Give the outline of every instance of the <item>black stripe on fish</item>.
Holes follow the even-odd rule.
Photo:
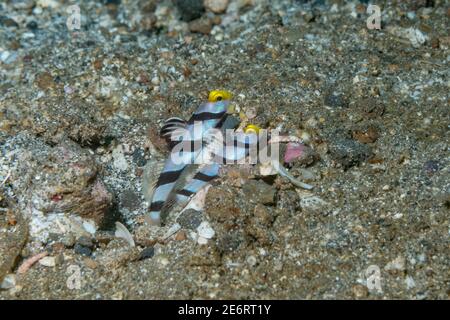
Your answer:
[[[152,202],[150,205],[150,211],[159,211],[163,208],[165,201],[158,201],[156,202]]]
[[[182,119],[176,117],[172,117],[168,119],[167,119],[164,124],[160,130],[160,136],[161,136],[167,139],[171,138],[172,133],[174,133],[178,128],[178,132],[176,132],[176,136],[181,136],[185,132],[182,130],[186,129],[186,121]]]
[[[177,194],[182,195],[189,197],[193,195],[195,192],[190,191],[186,189],[181,189],[183,190],[179,190],[177,193]]]
[[[203,181],[208,182],[212,180],[216,177],[216,175],[212,175],[214,176],[207,175],[201,172],[199,172],[195,174],[194,179],[195,179]]]
[[[180,176],[184,168],[183,169],[175,171],[172,171],[162,172],[160,176],[156,185],[156,187],[167,184],[175,182]]]
[[[226,121],[231,117],[227,115],[223,117],[222,117],[216,125],[215,128],[221,128],[222,126],[225,122]]]
[[[180,129],[179,133],[183,133],[182,129],[183,131],[186,128],[175,125],[170,124],[168,125],[166,127],[166,125],[162,127],[160,131],[160,135],[163,136],[169,134],[174,131],[178,129]]]
[[[221,119],[226,112],[224,111],[225,112],[215,113],[205,112],[197,114],[194,114],[191,118],[188,123],[191,124],[192,124],[196,121],[205,121],[210,120]],[[218,127],[217,125],[214,127]]]

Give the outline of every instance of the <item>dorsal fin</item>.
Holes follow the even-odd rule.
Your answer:
[[[160,131],[160,136],[166,139],[170,139],[173,132],[177,129],[186,129],[186,121],[177,117],[172,117],[165,120],[165,122]]]

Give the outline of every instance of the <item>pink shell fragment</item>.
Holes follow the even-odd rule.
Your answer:
[[[304,155],[305,151],[305,147],[302,143],[289,142],[287,145],[286,151],[284,157],[284,162],[286,163],[290,163]]]

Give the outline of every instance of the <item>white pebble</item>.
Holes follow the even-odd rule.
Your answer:
[[[151,83],[155,85],[155,86],[159,85],[160,81],[158,77],[156,76],[151,79]]]
[[[199,236],[197,240],[197,243],[201,245],[204,245],[208,243],[208,239],[207,239],[203,237]]]
[[[114,160],[113,165],[114,163],[114,167],[120,171],[124,171],[128,169],[128,164],[126,158],[125,158],[122,145],[118,145],[117,147],[113,149],[112,154],[112,156]]]
[[[47,267],[53,267],[57,264],[56,263],[55,257],[45,257],[39,260],[39,264],[40,264]]]
[[[208,222],[203,222],[197,227],[197,231],[200,239],[202,237],[206,239],[210,239],[215,236],[215,231],[211,228]]]
[[[398,256],[398,257],[387,264],[384,268],[387,271],[394,270],[398,270],[402,271],[406,269],[405,265],[406,263],[405,258],[401,256]]]
[[[415,283],[414,279],[411,276],[407,276],[405,280],[406,285],[407,289],[411,289],[415,287]]]
[[[96,233],[96,229],[97,229],[94,223],[92,221],[92,223],[87,221],[83,221],[83,226],[84,230],[91,234],[95,234]]]
[[[205,8],[215,13],[220,13],[224,12],[227,8],[229,3],[229,0],[205,0],[204,3]]]
[[[14,274],[7,274],[4,278],[0,285],[0,288],[3,289],[10,289],[15,287],[16,283],[16,278]]]
[[[249,266],[253,267],[257,264],[257,260],[255,256],[251,255],[249,256],[248,256],[246,260],[248,261],[246,262],[250,265]]]

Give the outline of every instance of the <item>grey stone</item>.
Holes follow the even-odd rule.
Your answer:
[[[205,10],[203,3],[203,0],[175,0],[174,2],[178,9],[181,15],[181,19],[184,21],[188,22],[198,18],[201,17]]]
[[[199,211],[197,211],[193,209],[188,209],[181,214],[179,218],[178,216],[177,222],[182,226],[180,227],[191,230],[195,230],[200,224],[202,222],[202,218],[203,214]]]
[[[244,184],[243,189],[244,192],[248,198],[253,203],[270,204],[274,204],[275,202],[276,188],[260,180],[250,180]]]

